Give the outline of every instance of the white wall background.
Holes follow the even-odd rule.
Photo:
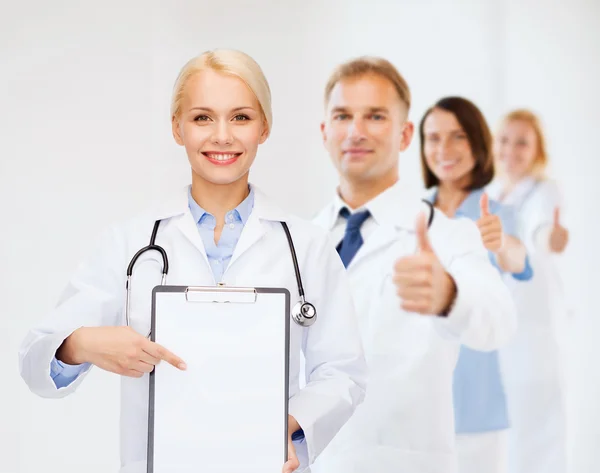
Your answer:
[[[596,0],[402,0],[278,1],[274,0],[91,2],[25,0],[18,2],[1,1],[0,12],[0,263],[0,358],[3,368],[0,380],[0,473],[77,472],[104,473],[118,469],[118,378],[96,369],[74,395],[62,400],[41,400],[30,393],[18,374],[17,349],[28,328],[52,307],[90,239],[109,222],[126,217],[189,180],[185,154],[171,141],[168,112],[171,86],[180,67],[190,56],[214,47],[234,47],[248,52],[262,65],[270,81],[274,99],[275,128],[269,141],[262,147],[252,179],[298,214],[309,217],[332,195],[336,176],[321,145],[318,128],[322,115],[322,88],[331,69],[340,61],[362,54],[379,54],[393,61],[410,82],[415,100],[411,118],[418,122],[425,108],[443,95],[461,94],[477,102],[493,124],[512,106],[530,106],[542,115],[549,137],[554,176],[559,178],[567,198],[573,242],[564,266],[578,314],[570,331],[569,375],[573,473],[598,472],[600,373],[595,355],[600,322],[592,296],[600,263],[599,227],[592,215],[599,200],[597,130],[600,123],[600,5]],[[402,178],[420,184],[417,141],[401,158]]]

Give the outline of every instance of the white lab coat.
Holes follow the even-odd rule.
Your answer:
[[[513,205],[517,211],[520,227],[520,237],[526,246],[534,275],[530,281],[522,282],[507,279],[507,283],[514,297],[519,317],[519,327],[514,340],[500,351],[500,360],[511,425],[509,433],[509,473],[565,473],[567,469],[566,415],[565,396],[560,335],[566,321],[567,307],[565,292],[558,265],[559,256],[549,252],[548,241],[553,219],[554,208],[561,205],[561,197],[557,184],[550,180],[538,181],[532,178],[526,178],[501,200],[503,204]],[[499,182],[495,182],[488,188],[489,196],[498,200],[502,190]]]
[[[369,380],[365,400],[311,469],[313,473],[398,473],[456,473],[457,464],[454,443],[455,439],[452,388],[453,373],[461,343],[480,350],[494,350],[508,340],[515,330],[516,314],[509,292],[489,260],[478,230],[472,221],[464,219],[451,220],[437,210],[429,233],[430,241],[443,265],[455,280],[458,290],[454,307],[448,317],[424,316],[403,311],[392,280],[394,262],[400,257],[414,253],[416,247],[415,222],[419,212],[429,210],[420,201],[420,193],[404,188],[399,182],[366,205],[377,224],[348,268],[359,318],[359,323],[369,370]],[[339,208],[335,200],[316,217],[316,222],[330,231],[334,226]]]
[[[313,303],[318,311],[318,320],[310,328],[303,328],[292,322],[290,348],[290,395],[289,410],[304,430],[307,440],[297,444],[298,455],[303,461],[299,472],[318,456],[363,399],[366,380],[366,368],[347,277],[341,261],[322,230],[283,211],[255,187],[255,204],[222,280],[228,286],[286,287],[290,292],[292,305],[297,302],[298,290],[288,242],[279,221],[288,222],[297,253],[307,300]],[[148,244],[155,219],[162,219],[156,242],[164,247],[169,256],[170,268],[167,284],[176,285],[216,285],[199,232],[188,208],[187,187],[169,201],[142,216],[109,231],[74,274],[60,303],[26,337],[20,351],[20,373],[33,392],[43,397],[63,397],[74,392],[85,377],[87,371],[67,387],[58,390],[49,375],[51,361],[57,349],[68,335],[81,326],[124,325],[125,279],[127,265],[136,251]],[[122,377],[121,402],[121,473],[141,473],[146,471],[148,388],[148,374],[141,378]],[[137,262],[133,277],[131,315],[133,327],[144,335],[149,331],[151,288],[159,283],[162,261],[156,252],[148,252]],[[305,388],[299,389],[299,364],[301,348],[305,354],[307,379]]]

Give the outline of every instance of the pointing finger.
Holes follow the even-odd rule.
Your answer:
[[[186,363],[179,357],[170,351],[158,344],[154,344],[156,345],[156,353],[158,354],[158,358],[165,361],[175,367],[181,370],[185,370],[187,367]]]

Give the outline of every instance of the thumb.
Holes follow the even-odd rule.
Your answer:
[[[560,226],[560,209],[557,205],[554,210],[554,216],[553,220],[554,222],[554,226],[556,227]]]
[[[431,244],[430,244],[428,236],[427,221],[426,215],[421,212],[417,218],[416,225],[417,251],[420,252],[432,252]]]
[[[484,192],[481,197],[480,202],[481,215],[482,217],[491,215],[490,214],[489,207],[489,199],[488,194]]]

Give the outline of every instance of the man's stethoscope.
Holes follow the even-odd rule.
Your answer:
[[[280,222],[285,232],[287,238],[294,267],[300,301],[292,308],[291,315],[293,320],[299,325],[303,327],[311,326],[315,321],[317,317],[317,312],[314,305],[306,301],[296,253],[291,235],[288,227],[285,222]],[[130,304],[131,282],[133,270],[136,262],[141,255],[148,251],[156,251],[160,253],[162,258],[163,264],[161,285],[165,285],[169,269],[168,257],[166,251],[160,246],[155,243],[156,237],[161,220],[157,220],[154,225],[149,245],[140,249],[133,257],[130,262],[127,269],[126,296],[126,300],[125,317],[127,326],[130,326]]]

